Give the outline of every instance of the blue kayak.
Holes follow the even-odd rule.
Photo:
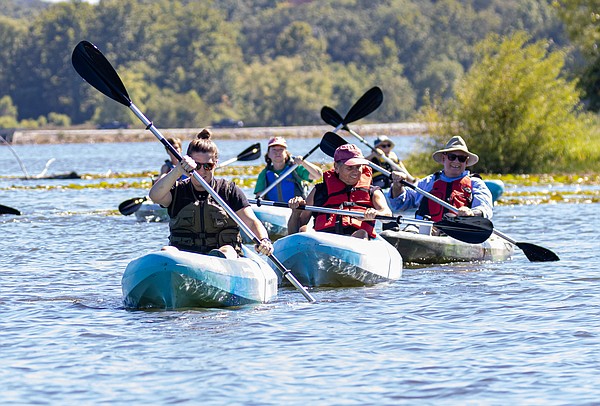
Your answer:
[[[499,180],[485,180],[484,182],[490,191],[492,195],[492,201],[495,203],[503,193],[505,188],[503,181]]]
[[[122,277],[122,289],[125,307],[131,309],[145,309],[150,308],[171,309],[201,307],[210,308],[265,303],[277,295],[278,277],[274,270],[260,257],[250,249],[243,246],[245,257],[236,259],[229,259],[181,251],[171,247],[167,250],[150,253],[134,260],[129,263]]]
[[[399,279],[402,274],[402,258],[398,251],[386,241],[382,239],[368,240],[322,232],[310,231],[293,234],[282,238],[274,242],[274,254],[296,278],[302,285],[314,287],[323,286],[341,287],[370,285]]]

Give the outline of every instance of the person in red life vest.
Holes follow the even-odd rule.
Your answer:
[[[435,161],[443,165],[443,169],[422,179],[418,182],[417,187],[432,194],[456,207],[458,211],[458,216],[482,216],[491,220],[493,213],[493,205],[491,193],[483,180],[470,174],[466,167],[475,165],[479,159],[477,155],[469,151],[463,138],[459,136],[454,136],[448,142],[444,148],[437,151],[432,156]],[[417,207],[416,218],[428,218],[435,222],[441,220],[448,210],[412,189],[403,187],[401,181],[407,178],[406,174],[395,170],[392,174],[393,183],[388,193],[391,208],[395,211],[402,211]]]
[[[298,165],[294,171],[272,189],[264,196],[267,200],[285,202],[295,196],[299,196],[306,197],[306,193],[305,184],[314,180],[319,180],[322,176],[322,170],[317,166],[307,161],[303,160],[301,156],[293,157],[287,149],[287,141],[282,137],[275,137],[269,140],[267,153],[265,155],[265,159],[267,166],[259,173],[255,187],[254,194],[258,195],[270,185],[275,182],[282,173],[295,164]]]
[[[292,234],[301,231],[305,231],[311,215],[315,215],[314,230],[344,235],[351,235],[358,238],[375,238],[374,220],[377,215],[390,216],[392,213],[380,188],[372,185],[372,171],[359,148],[353,144],[346,144],[337,148],[334,154],[334,168],[325,172],[323,176],[323,182],[316,185],[309,194],[306,200],[301,197],[295,197],[289,200],[288,204],[293,210],[288,223],[288,233]],[[297,209],[301,205],[308,205],[363,212],[365,218],[319,213]]]
[[[155,202],[167,208],[170,218],[169,226],[170,232],[168,249],[176,249],[227,258],[236,258],[242,255],[242,241],[239,226],[209,193],[195,177],[190,177],[194,169],[204,180],[251,230],[261,242],[255,248],[257,252],[269,256],[273,251],[273,246],[263,225],[256,217],[243,191],[233,182],[226,179],[213,177],[218,161],[218,148],[211,139],[210,131],[204,129],[189,144],[186,155],[176,164],[175,168],[156,181],[150,190],[149,197]],[[182,174],[190,176],[183,180],[179,180]]]

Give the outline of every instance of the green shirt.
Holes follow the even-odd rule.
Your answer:
[[[267,168],[265,168],[259,173],[254,191],[254,194],[257,194],[263,191],[267,186],[266,180],[266,176]],[[311,182],[310,178],[310,174],[306,168],[300,165],[293,171],[304,181]],[[278,171],[273,171],[278,175],[279,175],[290,167],[286,166],[282,170]],[[287,176],[292,176],[291,174]]]

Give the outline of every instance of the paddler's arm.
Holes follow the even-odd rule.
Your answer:
[[[389,216],[393,216],[392,212],[387,203],[385,196],[382,191],[378,189],[373,194],[373,209],[367,209],[366,213],[367,212],[371,213],[371,210],[374,211],[373,220],[376,215]],[[366,216],[364,218],[370,219]],[[372,217],[370,214],[368,217]]]
[[[298,165],[302,165],[309,173],[309,176],[310,180],[317,180],[321,178],[323,174],[321,169],[317,166],[313,164],[308,161],[303,160],[301,156],[296,156],[298,157],[294,157],[294,163]]]
[[[313,205],[314,203],[315,188],[313,188],[309,194],[306,200],[299,196],[293,198],[288,201],[289,208],[292,208],[292,213],[288,221],[288,235],[294,234],[298,232],[300,228],[308,223],[312,214],[312,211],[297,209],[300,205]]]
[[[257,245],[256,248],[257,252],[261,253],[267,256],[271,255],[273,251],[273,247],[268,235],[268,233],[263,224],[258,219],[253,211],[249,205],[235,212],[241,220],[249,227],[254,234],[260,241],[260,245]]]
[[[168,207],[172,201],[172,197],[170,191],[172,187],[175,183],[183,174],[188,175],[195,169],[196,165],[192,158],[186,155],[181,162],[180,162],[168,173],[157,180],[149,191],[149,196],[152,201],[164,207]]]

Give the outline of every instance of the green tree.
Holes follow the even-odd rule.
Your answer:
[[[15,86],[11,94],[12,98],[19,109],[20,118],[30,118],[44,116],[53,111],[74,117],[78,116],[79,106],[75,103],[79,95],[81,82],[74,73],[71,63],[71,51],[80,39],[86,35],[85,25],[90,15],[92,8],[90,4],[79,2],[59,3],[39,14],[29,27],[29,31],[15,56],[15,68],[11,73]]]
[[[257,62],[247,66],[238,82],[234,105],[246,122],[251,125],[302,125],[320,123],[319,113],[322,106],[322,100],[330,99],[332,92],[332,84],[328,77],[328,72],[302,71],[303,61],[301,57],[280,57],[268,63],[262,64]]]
[[[477,54],[475,63],[457,87],[456,98],[441,106],[432,106],[425,112],[429,120],[435,148],[441,147],[451,135],[461,135],[472,150],[480,155],[480,160],[474,170],[489,173],[527,173],[569,167],[570,152],[569,145],[576,140],[590,135],[580,114],[581,107],[575,83],[561,78],[561,70],[564,64],[564,53],[559,51],[549,51],[547,41],[529,42],[530,38],[526,33],[520,32],[505,38],[492,34],[477,47]]]
[[[555,0],[553,4],[566,27],[566,30],[569,37],[583,56],[586,63],[580,67],[578,74],[581,79],[580,83],[582,88],[589,103],[589,109],[596,112],[600,111],[600,5],[597,0]]]

